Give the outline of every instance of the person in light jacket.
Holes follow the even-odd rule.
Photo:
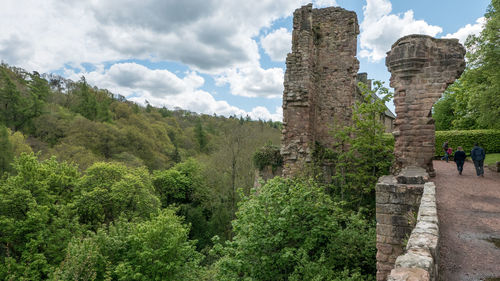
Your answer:
[[[485,152],[483,148],[479,147],[478,143],[475,143],[473,148],[471,151],[471,157],[474,163],[474,164],[476,171],[477,176],[485,177],[484,176],[484,171],[483,167],[485,156]]]

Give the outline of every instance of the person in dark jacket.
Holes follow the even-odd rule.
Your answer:
[[[478,143],[475,143],[473,148],[471,151],[471,157],[474,163],[476,171],[477,176],[481,176],[484,177],[484,171],[483,167],[485,156],[485,152],[483,148],[479,147]]]
[[[454,155],[454,161],[456,162],[457,166],[457,170],[459,171],[459,175],[462,175],[463,168],[466,157],[466,155],[461,146],[459,146],[458,145],[457,150]]]
[[[447,141],[443,143],[442,147],[444,151],[444,156],[440,159],[442,160],[446,160],[447,163],[449,159],[448,149],[449,147],[448,148],[448,143]]]

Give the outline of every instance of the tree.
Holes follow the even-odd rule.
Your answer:
[[[74,97],[75,101],[71,105],[72,111],[79,113],[84,117],[90,120],[96,120],[97,116],[97,101],[92,89],[87,83],[85,77],[82,76],[81,80],[74,84],[74,88],[69,95]]]
[[[27,122],[29,126],[29,130],[33,131],[34,129],[31,121],[42,114],[45,105],[48,97],[50,93],[50,88],[48,83],[45,79],[41,78],[38,72],[33,72],[30,76],[31,79],[28,84],[29,92],[30,93],[31,105],[29,111],[29,121]]]
[[[451,86],[446,91],[443,99],[437,102],[434,108],[434,115],[439,129],[499,129],[500,125],[500,93],[498,90],[500,87],[500,53],[498,49],[500,42],[500,0],[492,0],[485,15],[486,23],[483,30],[479,36],[470,35],[466,42],[467,54],[467,66],[461,77]],[[451,127],[448,119],[443,117],[451,114]],[[442,123],[447,126],[443,128]]]
[[[0,280],[41,280],[46,279],[48,275],[65,257],[61,254],[73,235],[79,235],[81,231],[74,214],[68,204],[72,199],[72,192],[79,174],[75,167],[66,163],[58,163],[54,158],[40,162],[33,154],[22,154],[13,164],[14,173],[0,183]]]
[[[26,137],[20,132],[11,132],[9,128],[7,130],[9,134],[9,142],[11,143],[12,147],[12,151],[14,155],[14,156],[18,157],[23,153],[29,154],[33,152],[32,148],[26,143]]]
[[[96,163],[86,170],[86,175],[81,178],[78,184],[78,191],[79,195],[75,198],[75,206],[81,223],[87,225],[90,229],[95,231],[103,224],[108,225],[120,217],[138,220],[145,219],[158,210],[160,206],[160,202],[154,191],[148,171],[143,168],[130,169],[121,164],[115,163],[104,163]]]
[[[199,146],[199,148],[201,152],[205,152],[207,143],[208,143],[207,137],[202,125],[201,120],[202,119],[198,119],[195,125],[195,129],[194,127],[195,132],[195,136]]]
[[[51,280],[171,280],[198,280],[201,270],[200,263],[202,255],[195,251],[194,242],[187,239],[189,228],[182,224],[181,218],[177,217],[174,209],[165,209],[152,216],[149,220],[138,223],[128,222],[124,220],[117,221],[107,229],[99,230],[96,234],[84,239],[74,239],[70,244],[64,261],[52,276]]]
[[[5,172],[7,172],[11,170],[10,165],[14,157],[11,143],[9,140],[9,134],[6,127],[4,125],[0,124],[0,152],[1,150],[0,157],[0,176]]]
[[[23,112],[21,94],[17,88],[13,81],[9,75],[9,71],[5,68],[3,66],[0,70],[0,122],[13,129],[16,130],[21,126],[24,121],[22,117],[23,116]]]
[[[257,191],[243,198],[233,224],[235,235],[233,241],[226,243],[225,248],[217,244],[213,250],[223,256],[216,262],[217,280],[374,280],[375,266],[375,237],[374,226],[356,215],[350,215],[339,208],[339,204],[332,201],[330,197],[324,190],[311,180],[286,180],[278,177],[269,181]]]
[[[198,162],[193,159],[188,159],[187,161],[176,165],[170,169],[161,171],[154,171],[153,176],[153,183],[164,208],[174,204],[179,207],[178,214],[184,217],[187,223],[191,223],[190,238],[198,241],[197,245],[198,249],[202,249],[210,245],[212,236],[221,234],[211,225],[211,220],[214,219],[213,212],[213,198],[210,198],[210,189],[202,175],[202,167]]]
[[[49,94],[49,89],[48,82],[44,79],[40,77],[38,73],[28,74],[29,80],[23,79],[21,75],[26,74],[23,72],[16,72],[2,66],[0,70],[0,121],[16,131],[22,128],[32,129],[32,119],[41,115],[46,101]]]
[[[385,136],[385,128],[381,118],[386,110],[385,103],[391,98],[391,94],[380,81],[375,81],[373,90],[368,89],[365,84],[360,84],[365,100],[356,103],[353,109],[352,126],[347,126],[338,130],[333,133],[336,140],[335,149],[329,152],[324,152],[326,157],[331,157],[330,161],[335,162],[335,171],[333,177],[333,183],[331,187],[335,195],[354,210],[359,210],[360,207],[367,207],[369,212],[374,216],[375,204],[375,185],[379,177],[389,173],[393,155],[393,139]],[[378,93],[383,98],[376,98]]]

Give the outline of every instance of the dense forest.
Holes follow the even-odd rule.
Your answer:
[[[294,180],[274,179],[258,189],[253,189],[255,170],[259,165],[251,162],[260,147],[279,147],[281,123],[244,118],[201,115],[188,111],[137,105],[116,94],[89,85],[83,76],[77,83],[52,75],[41,75],[3,64],[0,68],[0,148],[0,168],[3,175],[0,182],[0,279],[12,280],[302,280],[317,277],[321,280],[372,280],[375,272],[374,182],[381,174],[386,173],[391,161],[391,147],[383,136],[384,127],[377,121],[385,100],[358,104],[352,127],[339,128],[336,135],[338,150],[316,152],[318,162],[328,157],[342,167],[328,185],[312,179],[319,176],[312,167],[310,176]],[[388,92],[378,83],[374,91]],[[355,157],[363,154],[371,155],[370,159]]]

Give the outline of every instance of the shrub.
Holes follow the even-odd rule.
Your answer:
[[[375,271],[375,225],[355,214],[346,212],[339,207],[322,188],[312,181],[302,180],[288,180],[276,177],[260,188],[258,194],[252,194],[243,198],[233,224],[235,236],[222,251],[223,255],[216,265],[218,280],[373,280]],[[221,247],[216,245],[217,250]]]
[[[458,146],[461,146],[468,155],[476,142],[488,153],[496,153],[500,152],[500,130],[467,130],[465,131],[436,131],[435,137],[436,135],[435,148],[436,148],[435,155],[440,156],[444,155],[444,150],[443,152],[442,146],[445,141],[448,141],[449,146],[455,151]]]
[[[271,166],[274,171],[278,167],[283,166],[283,161],[282,157],[280,153],[280,147],[268,143],[264,146],[255,152],[253,156],[253,163],[259,170],[263,170],[267,166]]]

